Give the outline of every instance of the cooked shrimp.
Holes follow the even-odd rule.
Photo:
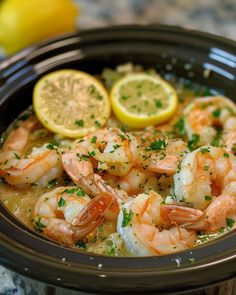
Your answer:
[[[193,208],[185,207],[185,209],[179,210],[179,206],[173,205],[163,205],[162,209],[164,213],[169,219],[173,223],[175,223],[189,229],[198,230],[203,230],[207,232],[213,232],[218,231],[223,228],[228,228],[227,220],[233,220],[234,225],[236,218],[236,198],[228,195],[221,195],[218,197],[213,198],[213,200],[205,210],[204,212],[198,209]]]
[[[76,147],[62,154],[62,162],[65,170],[75,183],[79,184],[83,189],[87,193],[94,196],[102,192],[113,196],[113,201],[111,207],[107,210],[105,214],[107,218],[112,220],[116,220],[119,212],[119,203],[124,203],[126,198],[122,198],[120,194],[105,182],[100,175],[94,173],[92,161],[88,155],[86,149],[82,146],[79,147]]]
[[[112,197],[106,194],[99,194],[92,200],[86,195],[82,196],[77,194],[79,190],[75,187],[58,187],[52,191],[41,196],[36,203],[33,212],[33,222],[36,230],[43,233],[50,238],[56,241],[70,246],[74,245],[76,241],[87,236],[91,232],[99,225],[103,222],[103,214],[110,205],[112,201]]]
[[[0,165],[1,165],[12,160],[16,160],[17,156],[22,156],[22,154],[27,145],[29,138],[30,132],[32,131],[36,124],[36,120],[35,120],[31,118],[27,120],[22,122],[15,130],[11,131],[3,145],[3,146],[0,153]]]
[[[208,97],[200,98],[194,100],[190,105],[188,105],[184,111],[185,125],[186,132],[189,139],[193,139],[192,138],[194,134],[199,136],[199,145],[212,144],[217,136],[217,128],[218,130],[222,129],[223,134],[222,139],[222,143],[227,145],[226,146],[227,151],[231,151],[232,147],[235,142],[236,134],[235,124],[236,118],[236,107],[234,103],[229,99],[225,97],[219,96],[212,96]],[[223,141],[225,135],[227,140]]]
[[[174,176],[174,188],[175,194],[178,200],[193,204],[193,207],[204,210],[210,202],[212,196],[217,196],[227,194],[227,195],[236,196],[236,157],[230,153],[228,154],[225,149],[216,147],[204,146],[197,149],[185,157],[181,164],[180,169]]]
[[[166,254],[187,249],[193,246],[196,239],[195,232],[185,229],[172,226],[169,220],[162,212],[162,197],[153,191],[148,194],[141,194],[139,195],[131,201],[125,204],[118,217],[117,230],[121,236],[125,244],[128,251],[135,256],[146,256]]]
[[[152,142],[150,146],[146,147],[140,147],[139,154],[137,159],[137,163],[143,167],[143,168],[156,173],[164,173],[170,175],[174,174],[176,171],[179,163],[184,154],[187,153],[186,145],[187,144],[180,139],[172,140],[167,141],[160,139],[159,140]]]
[[[4,144],[1,152],[0,153],[0,168],[1,166],[0,175],[4,177],[7,182],[12,185],[17,185],[20,189],[29,186],[33,188],[46,187],[48,182],[58,177],[62,174],[62,165],[60,155],[54,150],[49,150],[46,144],[39,148],[34,148],[30,154],[24,156],[24,153],[28,140],[30,132],[35,124],[35,122],[30,119],[25,121],[15,130],[11,133]]]
[[[147,192],[151,190],[157,190],[158,182],[157,178],[155,174],[142,168],[137,166],[138,167],[133,167],[127,175],[123,177],[120,177],[108,174],[104,174],[103,178],[108,184],[114,188],[117,187],[124,191],[128,193],[128,195],[133,196],[143,192]]]
[[[95,164],[97,164],[98,169],[107,171],[110,175],[122,176],[127,175],[130,170],[134,165],[137,154],[137,142],[134,136],[129,133],[124,132],[117,128],[106,128],[98,131],[80,140],[76,147],[80,149],[81,147],[81,152],[82,158],[86,149],[87,151],[86,155],[89,156],[95,160]]]

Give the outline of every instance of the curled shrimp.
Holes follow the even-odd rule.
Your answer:
[[[217,197],[221,195],[225,195],[236,196],[236,158],[232,153],[227,153],[225,149],[217,147],[207,146],[203,146],[188,154],[181,163],[180,169],[174,176],[174,187],[175,195],[179,201],[184,201],[193,205],[193,207],[204,210],[209,204],[213,197]]]
[[[127,175],[133,166],[137,155],[137,143],[136,138],[129,133],[122,131],[117,128],[106,128],[98,131],[84,138],[77,146],[87,149],[87,153],[97,162],[97,166],[98,170],[103,170],[107,171],[110,175],[122,176]]]
[[[32,152],[28,155],[24,154],[28,141],[29,135],[36,123],[34,120],[30,119],[23,122],[18,128],[11,132],[4,145],[0,153],[0,174],[10,185],[17,185],[20,189],[29,186],[38,188],[39,187],[45,187],[49,181],[58,177],[62,174],[62,165],[60,156],[56,150],[49,150],[46,144],[38,148],[33,148]]]
[[[81,196],[81,193],[78,197],[78,189],[75,187],[58,187],[52,191],[44,194],[39,198],[35,205],[33,213],[33,223],[36,230],[43,233],[48,237],[60,243],[70,246],[74,245],[76,241],[86,237],[90,233],[96,229],[102,222],[104,218],[103,214],[111,205],[113,199],[110,195],[103,193],[99,194],[92,200],[86,195]]]
[[[196,238],[195,232],[187,229],[176,227],[171,224],[169,219],[162,211],[162,197],[153,191],[151,191],[147,194],[141,194],[139,195],[131,201],[125,204],[118,217],[117,230],[121,236],[125,244],[128,251],[135,256],[146,256],[166,254],[190,248],[194,245]]]
[[[87,149],[83,146],[78,146],[66,152],[62,156],[62,161],[64,169],[74,182],[78,184],[82,187],[85,192],[93,196],[95,196],[101,193],[106,193],[113,196],[113,201],[110,206],[109,210],[106,210],[105,217],[111,220],[116,220],[119,212],[119,203],[125,202],[126,196],[122,196],[115,190],[104,181],[102,177],[98,174],[94,173],[92,160],[88,154]]]
[[[187,134],[188,138],[192,139],[194,134],[199,136],[199,145],[214,144],[214,140],[220,137],[218,132],[220,131],[222,139],[222,144],[224,144],[228,152],[232,150],[234,143],[236,143],[236,129],[235,125],[236,121],[236,107],[234,103],[229,99],[225,97],[219,96],[209,96],[211,97],[198,98],[194,100],[191,104],[186,107],[184,111],[185,127]]]

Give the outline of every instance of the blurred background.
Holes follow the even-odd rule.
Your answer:
[[[182,26],[189,28],[205,31],[227,37],[232,39],[236,39],[236,0],[200,0],[196,1],[190,0],[121,0],[117,1],[103,0],[0,0],[0,39],[1,55],[12,54],[23,48],[49,38],[63,33],[95,27],[107,26],[117,24],[124,24],[137,23],[141,24],[154,23],[161,23]]]
[[[142,24],[155,23],[159,23],[182,26],[188,28],[195,29],[212,33],[236,40],[236,0],[120,0],[118,1],[106,0],[0,0],[0,58],[16,52],[28,46],[49,38],[53,36],[68,32],[96,27],[135,23]],[[9,271],[0,266],[0,295],[10,294],[19,295],[40,295],[44,294],[42,284],[31,281]]]

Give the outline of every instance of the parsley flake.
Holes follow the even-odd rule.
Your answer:
[[[158,139],[160,140],[157,140],[151,143],[146,149],[149,150],[165,150],[167,146],[167,142],[166,144],[165,140]]]
[[[58,183],[57,179],[52,179],[54,180],[49,181],[47,187],[48,188],[54,188]]]
[[[217,118],[219,117],[221,113],[221,109],[214,109],[216,110],[212,111],[212,115]]]
[[[38,220],[34,219],[33,218],[34,227],[35,231],[41,233],[43,232],[43,228],[47,227],[42,223],[41,222],[41,218],[36,219]]]
[[[230,218],[226,218],[226,223],[228,227],[228,228],[232,228],[234,226],[235,220]]]
[[[192,137],[192,139],[188,141],[188,147],[191,152],[195,150],[198,146],[200,140],[200,136],[197,134],[193,134]]]
[[[132,218],[133,212],[131,210],[128,212],[127,213],[126,208],[123,208],[122,211],[123,214],[122,227],[126,227],[130,222]]]
[[[210,152],[210,149],[208,148],[200,148],[201,153],[204,154]]]
[[[58,202],[58,206],[61,207],[65,205],[66,202],[61,196]]]
[[[180,136],[184,136],[186,132],[185,128],[185,124],[184,119],[182,116],[175,125],[174,127],[177,129]]]
[[[96,143],[97,139],[96,135],[95,137],[94,135],[90,141],[92,143]]]
[[[76,193],[77,196],[85,196],[85,192],[81,189],[79,189]]]
[[[79,127],[83,127],[84,125],[84,120],[80,119],[81,120],[75,120],[74,124],[78,126]]]
[[[75,246],[77,247],[85,250],[87,247],[86,248],[86,243],[84,241],[80,240],[79,240],[75,242]]]

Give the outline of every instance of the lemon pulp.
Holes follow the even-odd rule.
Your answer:
[[[173,115],[177,107],[177,94],[173,87],[168,83],[158,76],[152,76],[145,73],[137,73],[128,75],[116,82],[112,88],[111,93],[111,101],[113,110],[117,117],[124,123],[133,127],[144,127],[165,122]]]
[[[81,71],[65,69],[53,72],[41,78],[35,85],[33,93],[33,103],[36,114],[38,118],[45,127],[54,132],[69,137],[74,138],[84,136],[102,127],[106,122],[110,115],[110,104],[108,94],[106,90],[100,82],[92,76]]]

